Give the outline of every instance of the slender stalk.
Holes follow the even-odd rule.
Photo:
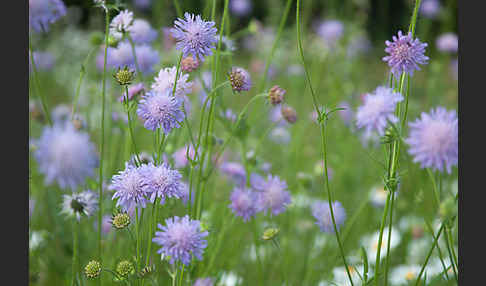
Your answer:
[[[454,247],[452,235],[451,230],[452,229],[448,227],[450,226],[446,226],[446,236],[449,242],[452,255],[452,256],[454,260],[454,265],[456,268],[456,270],[458,270],[457,265],[458,265],[457,256],[456,256]]]
[[[138,63],[136,54],[135,45],[129,33],[125,33],[125,35],[129,41],[132,51],[132,56],[133,54],[136,70],[137,75],[140,82],[143,82],[143,79],[141,71]],[[127,97],[128,99],[128,94]]]
[[[86,73],[86,66],[91,55],[97,48],[98,50],[98,46],[97,46],[91,50],[86,57],[82,65],[81,66],[80,74],[78,80],[74,98],[73,102],[73,106],[71,114],[71,120],[73,120],[76,112],[80,90],[82,83],[83,80]]]
[[[448,273],[447,268],[445,265],[442,254],[439,244],[437,244],[437,249],[439,258],[443,267],[445,275],[448,280],[450,279]],[[436,236],[434,234],[433,228],[432,227],[428,221],[426,221],[426,225],[429,231],[433,237],[435,240],[436,238]],[[438,238],[437,239],[438,241]]]
[[[136,166],[139,166],[140,162],[139,154],[134,135],[133,131],[131,115],[130,114],[130,107],[128,101],[128,87],[129,86],[125,85],[125,89],[126,95],[124,101],[125,109],[127,113],[128,121],[128,127],[130,136],[134,150],[136,158],[136,163],[135,161]]]
[[[182,285],[183,278],[185,265],[183,263],[182,267],[179,281],[179,285]]]
[[[322,150],[324,161],[324,168],[326,188],[328,193],[328,201],[330,209],[331,217],[333,224],[334,231],[339,247],[340,251],[348,278],[352,286],[354,285],[346,260],[343,248],[338,231],[337,230],[332,204],[332,194],[330,190],[329,183],[327,164],[326,135],[326,122],[321,122],[322,119],[321,114],[316,96],[312,87],[311,81],[306,64],[304,56],[303,51],[301,40],[300,23],[300,0],[297,0],[296,19],[298,46],[306,77],[308,83],[310,88],[314,107],[318,115],[321,127],[321,140]]]
[[[182,17],[183,16],[181,8],[179,2],[181,0],[173,0],[174,5],[176,9],[176,12],[178,17]]]
[[[394,202],[395,196],[395,192],[392,192],[391,199],[390,213],[389,226],[388,233],[387,246],[387,250],[385,264],[385,273],[384,280],[385,286],[388,284],[388,271],[389,267],[390,251],[391,236],[392,232],[393,218]]]
[[[433,251],[444,228],[444,224],[443,222],[436,236],[434,236],[434,241],[429,251],[425,260],[424,264],[423,264],[416,281],[415,286],[418,286],[421,280],[421,277],[424,271],[430,257]]]
[[[72,228],[73,234],[73,248],[72,267],[72,278],[71,285],[74,286],[75,284],[75,278],[77,274],[77,270],[78,252],[78,228],[79,226],[76,219],[73,218]]]
[[[137,207],[135,208],[136,212],[135,214],[136,216],[136,271],[138,272],[140,269],[140,231],[139,233],[140,227],[139,212],[139,208]]]
[[[447,238],[447,232],[446,234],[446,245],[449,255],[449,257],[453,271],[456,282],[458,282],[458,278],[457,274],[456,265],[455,265],[451,249],[451,246],[448,239]]]
[[[380,280],[378,278],[381,254],[382,242],[383,232],[385,224],[389,206],[391,198],[391,191],[388,191],[387,199],[380,226],[380,230],[379,234],[377,252],[375,260],[376,261],[375,266],[375,273],[374,277],[375,281],[376,281]],[[378,281],[374,283],[378,286]]]
[[[101,241],[102,235],[102,218],[103,186],[103,181],[104,143],[104,126],[105,104],[106,82],[107,53],[108,44],[109,26],[109,15],[108,10],[105,10],[105,43],[104,58],[102,80],[102,91],[101,96],[102,96],[101,119],[100,158],[99,169],[99,184],[98,182],[99,190],[98,217],[98,256],[101,263],[102,261],[102,245]],[[101,285],[101,279],[99,279],[100,283]]]
[[[43,93],[40,92],[40,86],[37,74],[37,68],[34,59],[32,45],[31,40],[31,36],[29,39],[29,51],[32,70],[32,74],[34,82],[34,86],[36,94],[40,98],[43,110],[45,114],[48,123],[52,126],[52,123],[46,98],[44,97]]]
[[[435,177],[431,169],[429,168],[427,168],[427,172],[431,180],[433,185],[433,189],[437,206],[438,208],[440,205],[440,196],[438,192],[437,185],[435,179]]]
[[[147,252],[146,257],[145,266],[148,266],[151,253],[152,239],[153,231],[153,227],[155,223],[156,219],[156,210],[158,207],[158,206],[160,199],[158,198],[157,197],[153,204],[151,221],[149,224],[149,232],[147,240]]]

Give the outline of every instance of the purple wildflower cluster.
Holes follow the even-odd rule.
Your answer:
[[[312,214],[317,221],[315,224],[319,226],[320,230],[327,233],[334,233],[334,229],[329,204],[327,201],[318,200],[311,205]],[[332,208],[337,229],[343,224],[346,218],[346,213],[344,209],[339,201],[332,202]]]
[[[169,134],[172,129],[180,127],[180,123],[184,120],[184,114],[181,108],[182,101],[172,95],[171,89],[167,89],[162,92],[158,92],[154,90],[147,92],[142,98],[137,109],[137,113],[144,121],[144,127],[150,130],[154,131],[158,128],[161,128],[165,134]]]
[[[37,32],[49,32],[49,25],[54,23],[66,14],[66,7],[62,0],[29,0],[29,24],[30,28]]]

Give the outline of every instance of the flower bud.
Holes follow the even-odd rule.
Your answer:
[[[121,70],[119,66],[117,72],[113,75],[116,81],[121,85],[127,85],[131,84],[134,78],[135,71],[130,69],[126,66],[124,66],[123,70],[122,68]]]
[[[133,274],[135,270],[133,265],[130,261],[126,260],[122,260],[124,261],[119,262],[116,268],[116,272],[121,276],[123,277],[127,277],[128,275]]]
[[[279,231],[279,229],[277,228],[269,228],[265,230],[263,234],[262,239],[267,240],[273,239],[278,235]]]
[[[91,260],[85,267],[85,275],[89,278],[97,278],[100,274],[102,269],[101,267],[101,263],[95,260]]]
[[[297,114],[295,110],[292,107],[288,106],[282,106],[281,111],[281,113],[284,118],[287,122],[292,124],[296,122],[297,120]]]
[[[198,68],[200,63],[199,61],[191,56],[190,56],[183,58],[181,62],[182,71],[186,72],[190,72]]]
[[[268,96],[271,104],[275,106],[283,102],[284,100],[284,95],[286,92],[287,91],[281,88],[277,85],[275,85],[269,90],[269,94]]]

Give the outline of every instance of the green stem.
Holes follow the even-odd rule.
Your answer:
[[[424,271],[430,257],[437,243],[442,231],[444,228],[444,224],[443,222],[436,236],[434,236],[434,241],[428,253],[424,263],[422,266],[421,271],[420,271],[416,281],[415,286],[418,286],[421,280],[421,277]]]
[[[143,78],[139,66],[137,59],[135,47],[135,45],[129,33],[125,33],[125,35],[129,41],[132,51],[132,52],[134,59],[136,69],[138,78],[140,82],[143,82]],[[127,97],[128,99],[128,94]]]
[[[390,247],[392,231],[393,219],[394,202],[395,196],[395,192],[392,192],[391,198],[390,215],[387,244],[387,250],[385,264],[385,273],[384,280],[385,286],[388,284],[388,271],[389,267],[390,251]]]
[[[108,10],[105,10],[105,42],[104,59],[102,81],[102,97],[101,120],[100,157],[99,170],[99,192],[98,215],[98,256],[101,263],[102,261],[102,245],[101,241],[102,237],[102,219],[103,185],[103,169],[104,141],[104,123],[105,103],[106,81],[107,53],[108,44],[109,26],[109,17]],[[101,278],[99,282],[101,285]]]
[[[152,213],[151,223],[149,223],[149,232],[147,240],[147,252],[146,257],[145,266],[148,266],[149,264],[149,260],[151,253],[152,239],[153,231],[153,227],[155,223],[156,219],[156,210],[157,210],[160,199],[158,198],[157,197],[153,204]]]
[[[457,257],[455,252],[453,240],[451,230],[452,229],[448,227],[450,226],[446,226],[446,234],[449,241],[451,251],[453,259],[454,259],[454,265],[456,269],[457,270],[458,270],[457,266],[458,264]]]
[[[447,268],[445,265],[445,261],[444,263],[443,257],[439,244],[437,244],[437,249],[439,258],[443,267],[444,271],[445,274],[447,279],[449,280],[449,276],[447,272]],[[428,229],[428,230],[431,234],[432,235],[434,240],[436,239],[436,237],[435,235],[432,227],[428,221],[426,221],[426,225]],[[438,238],[437,239],[438,241]]]
[[[139,212],[139,208],[137,207],[135,208],[136,212],[135,211],[136,219],[136,271],[139,272],[140,268],[140,229]]]
[[[388,213],[389,204],[391,199],[391,191],[389,190],[388,192],[387,199],[380,226],[380,230],[379,234],[377,251],[375,261],[376,261],[375,266],[375,275],[374,273],[375,284],[378,286],[378,283],[379,279],[378,279],[380,263],[381,254],[382,242],[383,233],[386,220],[386,217]]]
[[[44,94],[40,92],[40,86],[37,74],[37,68],[34,59],[32,45],[31,40],[31,36],[29,39],[29,46],[30,58],[32,69],[32,74],[34,82],[34,87],[37,95],[40,98],[43,110],[47,119],[48,123],[52,126],[52,123],[46,98],[45,98]]]
[[[173,0],[174,5],[176,9],[176,12],[178,17],[182,17],[183,16],[181,8],[179,4],[179,0]]]
[[[455,265],[451,249],[451,246],[448,239],[447,238],[447,231],[446,234],[446,246],[448,251],[449,257],[454,274],[454,275],[456,282],[458,282],[458,278],[457,274],[456,265]]]
[[[81,67],[80,73],[77,84],[75,95],[73,102],[73,106],[71,114],[71,120],[73,120],[76,112],[81,85],[83,80],[86,73],[86,66],[91,55],[97,48],[98,50],[98,46],[97,46],[91,50],[86,57]]]
[[[435,177],[430,168],[427,168],[427,172],[431,180],[433,185],[433,189],[435,197],[436,203],[437,203],[437,207],[440,207],[440,196],[438,192],[437,185],[435,179]]]
[[[78,224],[75,218],[73,218],[73,224],[72,222],[73,232],[73,248],[72,267],[72,278],[71,285],[74,286],[75,284],[75,279],[77,272],[78,249]]]
[[[138,167],[141,161],[140,162],[139,154],[134,135],[133,131],[131,115],[130,114],[130,107],[128,101],[128,87],[129,86],[125,85],[125,89],[126,95],[124,101],[125,108],[127,113],[128,121],[128,127],[130,136],[134,150],[136,158],[136,160],[135,165]]]

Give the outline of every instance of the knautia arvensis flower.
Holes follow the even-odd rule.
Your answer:
[[[131,262],[127,260],[122,260],[117,264],[116,271],[120,276],[125,278],[129,276],[130,275],[135,273],[135,269],[132,262]]]
[[[152,241],[163,247],[156,252],[170,257],[170,263],[173,264],[177,261],[179,261],[185,265],[189,265],[193,257],[199,260],[202,260],[202,255],[207,245],[207,241],[205,238],[209,233],[201,229],[201,222],[198,220],[191,220],[188,215],[182,217],[175,216],[166,220],[166,227],[158,223],[158,228],[162,231],[157,231]]]
[[[67,10],[65,4],[60,0],[29,0],[29,27],[36,32],[47,32],[49,29],[49,25],[54,23],[66,14]]]
[[[78,193],[74,193],[71,195],[63,195],[63,200],[61,213],[66,215],[68,217],[75,217],[79,221],[83,215],[86,216],[92,216],[97,209],[98,205],[98,198],[96,193],[90,190],[88,190]]]
[[[124,33],[129,31],[129,29],[133,23],[133,12],[132,12],[128,10],[122,10],[118,15],[113,18],[111,22],[109,27],[110,31],[110,35],[111,35],[117,39],[121,39]]]
[[[319,227],[322,232],[330,233],[334,233],[334,229],[329,204],[329,202],[319,200],[312,204],[312,214],[317,221],[316,223]],[[339,201],[335,201],[331,203],[337,230],[338,228],[338,231],[340,227],[344,222],[346,218],[346,213],[344,209]]]
[[[186,72],[190,72],[197,69],[198,68],[200,63],[197,59],[190,56],[186,57],[181,60],[181,67],[182,71]]]
[[[284,96],[286,92],[286,90],[277,85],[275,85],[269,90],[268,97],[271,104],[275,106],[283,102],[284,100]]]
[[[126,85],[130,85],[134,79],[134,77],[135,71],[131,69],[128,68],[128,66],[124,66],[123,68],[118,67],[118,69],[113,76],[118,83],[119,84],[123,86]]]
[[[203,61],[205,57],[211,55],[217,41],[216,34],[218,30],[214,27],[215,23],[211,21],[203,21],[200,15],[195,16],[194,14],[190,14],[186,12],[184,15],[184,19],[178,18],[174,23],[174,28],[170,28],[171,35],[177,40],[176,49],[182,51],[184,58],[190,55],[194,58]]]
[[[232,203],[228,206],[236,216],[242,217],[243,221],[246,222],[250,220],[253,215],[254,217],[259,210],[257,205],[258,203],[258,193],[250,189],[240,188],[242,187],[236,187],[231,194],[230,199]]]
[[[413,75],[414,70],[420,70],[419,65],[423,65],[428,63],[429,58],[424,55],[427,43],[421,43],[418,38],[412,39],[412,33],[410,32],[405,36],[400,30],[397,36],[393,36],[393,42],[387,41],[385,42],[386,46],[385,51],[390,55],[383,57],[383,61],[387,62],[393,74],[397,77],[403,72]]]
[[[119,174],[113,176],[111,184],[109,188],[116,191],[112,197],[113,200],[118,199],[116,205],[121,207],[123,211],[127,211],[132,208],[137,207],[145,208],[148,200],[146,195],[148,195],[147,190],[144,185],[144,181],[139,169],[125,162],[125,170],[119,172]]]
[[[147,191],[147,195],[150,199],[151,202],[155,202],[155,198],[160,198],[160,203],[163,204],[166,198],[177,198],[179,199],[183,197],[183,192],[184,186],[181,181],[182,177],[178,170],[173,170],[168,164],[164,163],[159,165],[155,165],[152,163],[140,165],[140,171],[143,177],[144,185]]]
[[[100,262],[95,260],[92,260],[85,266],[84,271],[85,275],[89,278],[94,279],[92,278],[97,278],[100,274],[102,270],[102,267]]]
[[[181,108],[182,101],[172,95],[172,89],[165,89],[164,91],[160,92],[152,90],[146,93],[142,98],[138,106],[137,112],[138,116],[142,118],[144,122],[144,127],[150,130],[154,131],[158,128],[161,128],[164,133],[167,134],[174,128],[179,128],[185,116]]]
[[[114,228],[117,229],[122,229],[127,228],[131,221],[129,214],[126,212],[119,212],[112,215],[111,223]]]
[[[247,91],[251,89],[252,83],[250,75],[246,70],[240,67],[233,67],[231,71],[229,72],[228,77],[232,87],[233,91],[239,92],[243,91]]]
[[[281,180],[278,176],[268,175],[268,176],[264,184],[261,185],[261,192],[259,195],[258,206],[259,210],[266,212],[270,211],[272,215],[277,215],[285,211],[287,207],[291,202],[291,198],[290,194],[287,190],[287,183],[283,180]]]
[[[175,82],[177,70],[177,67],[174,66],[169,68],[162,68],[154,79],[154,82],[151,87],[153,91],[162,92],[166,91],[168,89],[172,92]],[[178,77],[175,93],[175,96],[178,97],[188,94],[192,91],[193,82],[188,81],[189,75],[179,72],[180,73]]]

